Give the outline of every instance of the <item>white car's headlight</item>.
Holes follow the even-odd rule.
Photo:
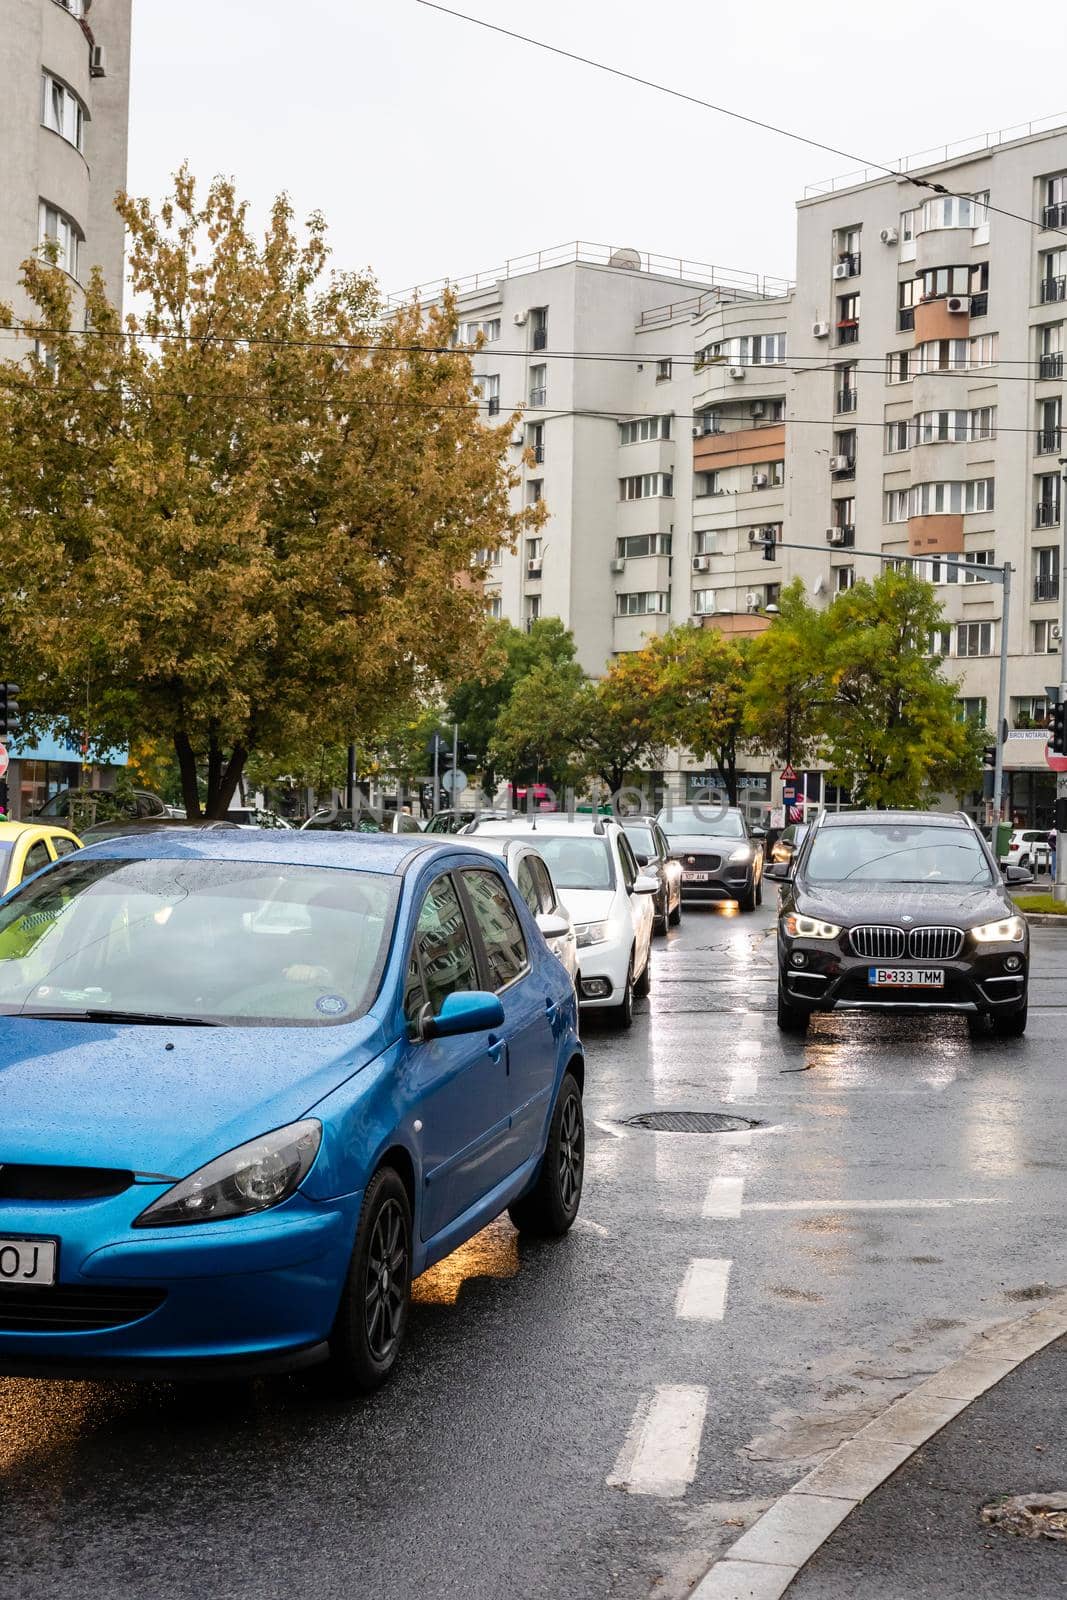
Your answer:
[[[578,948],[583,948],[607,941],[609,937],[609,924],[605,922],[595,922],[586,924],[580,924],[575,927],[576,940]]]
[[[1025,924],[1022,916],[1014,915],[1004,919],[975,927],[970,930],[977,943],[986,943],[1022,942],[1025,934]]]
[[[751,859],[752,852],[750,845],[742,845],[733,850],[728,859],[730,863],[735,863],[746,862]]]
[[[784,931],[791,937],[799,937],[830,940],[837,938],[841,932],[840,926],[810,917],[794,913],[786,916],[783,920]]]
[[[322,1128],[318,1120],[306,1119],[274,1131],[230,1151],[197,1170],[150,1204],[135,1220],[134,1225],[144,1227],[172,1226],[226,1219],[264,1211],[286,1200],[304,1179],[313,1164],[321,1142]]]

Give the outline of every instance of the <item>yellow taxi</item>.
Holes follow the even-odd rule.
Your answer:
[[[74,834],[63,828],[37,822],[24,822],[0,821],[0,894],[6,893],[48,865],[53,861],[82,848],[82,843]]]

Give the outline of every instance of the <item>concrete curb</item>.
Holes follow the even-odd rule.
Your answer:
[[[994,1328],[976,1338],[961,1356],[895,1402],[850,1440],[841,1445],[772,1505],[709,1571],[692,1592],[691,1600],[780,1600],[798,1573],[847,1516],[919,1448],[984,1393],[1031,1356],[1067,1332],[1067,1292],[1052,1297],[1040,1310]]]
[[[1024,912],[1023,915],[1026,921],[1030,926],[1041,927],[1059,927],[1067,929],[1067,915],[1050,913],[1034,913]]]

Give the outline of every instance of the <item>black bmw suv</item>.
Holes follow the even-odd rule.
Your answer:
[[[966,1015],[973,1034],[991,1030],[1002,1036],[1022,1036],[1027,1020],[1029,941],[1026,919],[1018,913],[1004,884],[1030,881],[1030,873],[1012,866],[1001,872],[980,832],[965,814],[872,811],[824,813],[813,826],[793,863],[769,867],[768,875],[783,880],[778,931],[778,1026],[786,1032],[803,1032],[813,1011],[957,1012]]]

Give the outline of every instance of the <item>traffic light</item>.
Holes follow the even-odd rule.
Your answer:
[[[1067,702],[1061,702],[1053,707],[1051,729],[1051,749],[1054,754],[1067,755]]]
[[[20,725],[20,710],[17,697],[20,692],[19,685],[6,681],[0,685],[0,737],[6,737],[16,734]]]
[[[776,560],[777,554],[775,547],[776,541],[776,530],[772,525],[759,528],[751,528],[749,534],[749,542],[752,547],[762,546],[762,559],[772,562]]]

